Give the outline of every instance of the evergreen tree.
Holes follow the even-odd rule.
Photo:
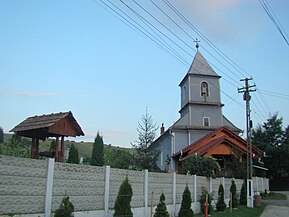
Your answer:
[[[113,217],[124,217],[122,216],[128,217],[132,217],[133,215],[133,214],[131,210],[131,205],[130,205],[133,193],[132,190],[131,186],[129,182],[128,177],[126,177],[124,181],[122,183],[119,189],[119,191],[115,202],[114,209],[115,213],[114,211]]]
[[[237,193],[236,185],[234,179],[232,179],[231,184],[230,191],[232,195],[232,208],[236,208],[238,205],[238,201],[237,196],[236,192]],[[231,201],[230,202],[231,204]]]
[[[55,210],[55,212],[54,217],[73,217],[74,208],[73,204],[69,201],[69,197],[67,196],[65,196],[62,201],[59,208]]]
[[[194,216],[194,213],[192,209],[191,208],[192,199],[191,198],[191,193],[189,189],[187,183],[186,186],[182,196],[182,200],[180,209],[178,217],[190,217]]]
[[[3,143],[4,143],[4,132],[2,127],[0,127],[0,144]]]
[[[220,183],[218,191],[218,200],[216,206],[217,211],[224,211],[226,209],[226,205],[224,199],[224,188],[222,184]]]
[[[138,122],[137,133],[138,131],[138,140],[133,143],[132,142],[132,147],[136,150],[135,159],[135,165],[140,169],[156,170],[158,169],[157,164],[158,157],[160,152],[158,150],[152,149],[150,147],[156,136],[156,131],[158,128],[156,127],[156,123],[154,123],[151,114],[150,116],[146,110],[146,115],[142,115],[141,122]]]
[[[69,151],[69,155],[68,158],[67,163],[79,164],[79,154],[77,148],[73,145],[75,144],[72,144]]]
[[[168,214],[167,208],[165,202],[165,197],[163,193],[162,193],[160,197],[160,200],[156,208],[156,210],[154,216],[155,217],[169,217],[169,212]]]
[[[247,191],[246,184],[246,180],[244,180],[243,184],[242,184],[240,196],[240,200],[239,204],[242,205],[247,205]]]
[[[99,132],[98,132],[93,145],[91,161],[91,165],[98,166],[103,166],[104,164],[104,145],[102,135],[101,137]]]

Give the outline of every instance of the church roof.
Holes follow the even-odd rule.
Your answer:
[[[197,52],[190,67],[188,71],[188,74],[200,75],[211,76],[216,76],[220,77],[212,68],[208,63],[207,61],[198,50]]]
[[[231,147],[233,147],[243,153],[247,153],[247,145],[245,140],[228,129],[224,127],[222,127],[205,136],[186,147],[174,155],[174,157],[179,156],[183,159],[182,160],[196,153],[202,155],[203,155],[209,152],[212,152],[213,149],[222,144],[225,144]],[[257,156],[263,155],[263,151],[252,145],[252,149],[253,153]]]
[[[179,85],[181,85],[187,78],[190,74],[191,75],[208,76],[220,78],[221,76],[218,75],[208,63],[207,61],[202,55],[198,50],[189,69],[187,73],[180,83]]]

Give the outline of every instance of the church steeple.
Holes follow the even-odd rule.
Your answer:
[[[187,73],[181,82],[179,86],[181,87],[181,110],[180,108],[181,119],[185,119],[188,121],[185,121],[186,125],[202,126],[222,126],[222,114],[221,107],[222,107],[220,95],[220,86],[219,81],[221,77],[216,73],[199,51],[198,50]]]

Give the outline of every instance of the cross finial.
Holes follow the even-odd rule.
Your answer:
[[[195,46],[197,49],[197,51],[199,47],[199,43],[200,41],[196,38],[197,39],[193,41],[197,44]]]

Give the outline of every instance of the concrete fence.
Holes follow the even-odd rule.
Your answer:
[[[75,208],[75,217],[89,216],[110,217],[113,215],[113,209],[119,188],[123,180],[127,176],[132,187],[133,191],[133,195],[131,205],[134,216],[142,217],[148,217],[151,204],[155,207],[159,201],[159,198],[162,192],[165,194],[167,207],[172,216],[177,216],[180,206],[182,198],[182,194],[187,183],[192,195],[192,207],[197,213],[199,210],[199,201],[201,194],[201,189],[204,187],[217,198],[217,193],[220,182],[223,184],[225,191],[225,198],[228,203],[230,191],[231,179],[224,178],[208,179],[204,177],[193,175],[179,175],[174,172],[170,173],[160,173],[144,171],[138,171],[117,169],[106,166],[102,167],[61,163],[54,162],[54,159],[40,160],[11,157],[0,155],[0,216],[6,216],[9,214],[14,214],[23,217],[27,216],[44,217],[50,217],[59,206],[63,197],[68,195]],[[269,180],[264,178],[254,177],[254,190],[262,192],[269,189]],[[244,180],[235,179],[238,193]],[[152,195],[153,191],[153,202],[151,201]]]

